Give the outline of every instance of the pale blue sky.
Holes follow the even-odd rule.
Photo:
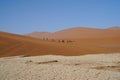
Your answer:
[[[36,31],[44,31],[53,32],[64,29],[72,27],[81,26],[91,27],[100,28],[105,28],[113,26],[120,26],[120,0],[0,0],[0,31],[22,34],[28,33]]]

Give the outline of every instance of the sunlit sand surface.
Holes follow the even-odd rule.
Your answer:
[[[112,54],[97,54],[78,56],[63,56],[53,55],[35,56],[28,57],[21,55],[22,56],[17,56],[0,58],[0,80],[120,80],[120,53],[116,53]]]

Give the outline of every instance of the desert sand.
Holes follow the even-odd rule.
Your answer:
[[[5,32],[0,32],[0,57],[10,56],[25,55],[33,56],[40,55],[59,55],[72,56],[76,56],[88,54],[108,53],[119,53],[120,51],[120,28],[118,27],[113,27],[105,29],[88,28],[78,27],[74,27],[76,28],[72,28],[59,31],[52,33],[46,32],[42,32],[32,33],[27,35],[23,35],[13,34]],[[64,43],[58,42],[60,40],[65,40],[65,42]],[[70,41],[69,40],[73,41],[71,43],[67,43],[66,41]],[[43,40],[47,38],[49,39],[45,40]]]
[[[118,38],[119,37],[120,39],[120,27],[118,27],[112,26],[114,27],[104,28],[106,29],[95,28],[81,27],[75,27],[62,30],[50,33],[51,32],[33,32],[25,35],[29,36],[42,39],[44,38],[57,39],[80,39],[89,38],[87,39],[94,38],[92,39],[97,38]]]
[[[4,32],[0,32],[0,80],[120,80],[120,28],[118,27],[114,27],[105,29],[85,28],[75,27],[77,28],[72,28],[59,31],[53,33],[45,32],[35,32],[30,34],[24,35],[15,34]]]
[[[0,80],[120,80],[120,53],[116,53],[106,54],[102,53],[104,54],[97,54],[78,56],[66,56],[54,55],[50,55],[36,56],[26,57],[23,55],[19,56],[7,57],[0,58]]]

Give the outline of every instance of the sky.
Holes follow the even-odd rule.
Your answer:
[[[45,31],[50,32],[54,32],[60,30],[69,28],[74,27],[82,26],[83,27],[101,28],[105,28],[113,26],[120,26],[120,0],[0,0],[0,31],[8,32],[12,33],[21,34],[25,34],[37,31],[38,32],[43,32]]]

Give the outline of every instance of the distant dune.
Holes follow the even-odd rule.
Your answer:
[[[25,55],[46,55],[50,54],[57,55],[62,55],[71,56],[89,54],[107,53],[115,53],[120,52],[120,31],[119,27],[113,27],[106,29],[101,29],[87,28],[75,27],[77,28],[73,28],[67,29],[52,33],[44,32],[36,32],[26,35],[20,35],[3,32],[0,32],[0,57],[7,56]],[[63,40],[66,42],[59,42],[59,40]],[[67,44],[67,41],[71,41],[69,42]],[[48,38],[47,40],[45,39]],[[35,37],[37,38],[34,38]]]
[[[72,28],[59,31],[53,33],[45,32],[35,32],[27,34],[29,36],[39,38],[46,38],[61,39],[73,39],[88,38],[103,38],[103,37],[107,38],[111,38],[120,37],[120,27],[115,26],[113,27],[112,27],[105,29],[90,28],[78,27]]]
[[[49,37],[53,34],[49,32],[33,32],[26,35],[33,37],[38,38],[44,39],[43,38]]]
[[[107,29],[116,30],[120,30],[120,26],[115,26],[111,27],[107,28]]]

